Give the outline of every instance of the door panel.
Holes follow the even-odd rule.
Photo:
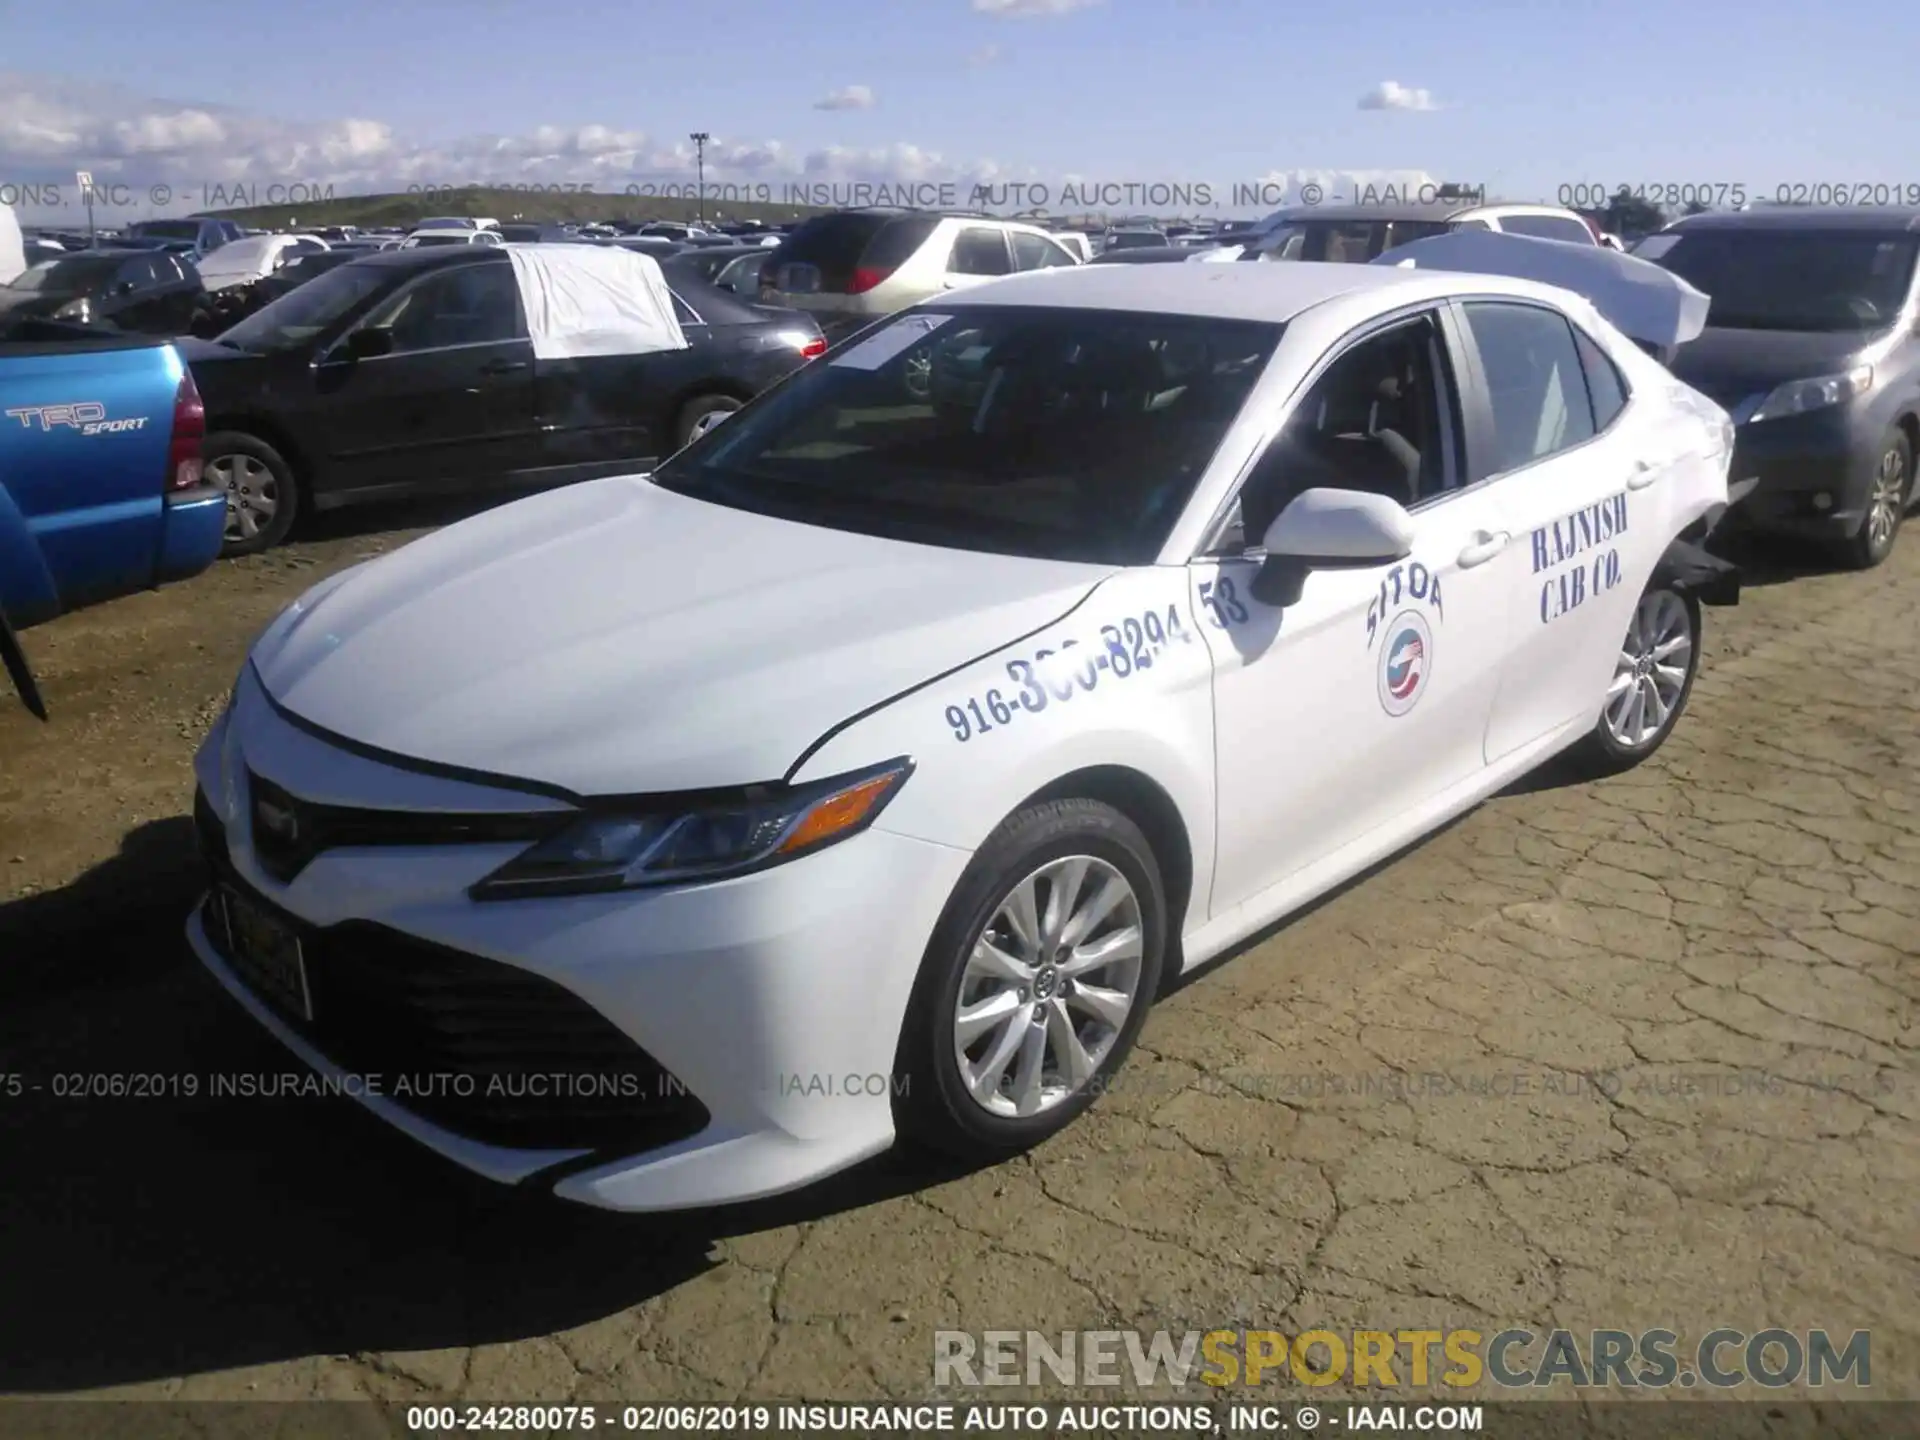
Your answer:
[[[1462,306],[1462,333],[1476,351],[1499,478],[1487,482],[1502,500],[1503,524],[1515,538],[1521,565],[1511,594],[1509,650],[1486,738],[1485,755],[1490,765],[1563,727],[1596,719],[1633,611],[1667,540],[1663,452],[1630,413],[1596,435],[1593,403],[1571,327],[1558,312],[1539,306],[1474,302]]]
[[[314,369],[317,431],[327,438],[330,472],[321,488],[338,490],[401,485],[431,489],[456,489],[496,482],[541,464],[542,444],[535,412],[535,362],[510,264],[485,262],[438,269],[384,302],[359,328],[385,331],[391,337],[392,353],[353,359],[339,345]]]
[[[1391,566],[1311,572],[1296,602],[1283,608],[1263,603],[1251,594],[1257,561],[1203,561],[1192,565],[1194,596],[1214,658],[1219,820],[1213,914],[1244,902],[1315,861],[1401,817],[1482,769],[1482,743],[1500,676],[1511,591],[1522,553],[1510,535],[1502,542],[1499,498],[1483,488],[1445,499],[1416,514],[1416,541],[1407,559]]]
[[[455,488],[468,483],[488,483],[537,464],[540,449],[533,409],[533,353],[530,341],[521,340],[330,362],[315,369],[317,431],[328,438],[334,490],[402,484]]]

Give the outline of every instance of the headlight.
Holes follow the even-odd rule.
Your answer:
[[[52,318],[60,320],[70,320],[85,323],[90,319],[91,313],[90,300],[85,296],[66,303],[54,312]]]
[[[1872,386],[1875,372],[1869,364],[1844,373],[1793,381],[1783,384],[1770,393],[1745,420],[1751,423],[1827,408],[1850,401],[1866,393]]]
[[[473,886],[469,895],[477,900],[603,892],[637,887],[694,882],[732,876],[778,864],[846,839],[868,828],[912,772],[913,762],[902,758],[874,768],[801,787],[764,789],[678,809],[614,811],[580,817]]]

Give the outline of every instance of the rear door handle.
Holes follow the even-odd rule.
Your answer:
[[[485,376],[495,376],[524,371],[529,368],[527,362],[514,362],[502,360],[496,360],[485,363],[480,369],[479,373]]]
[[[1463,569],[1476,567],[1489,561],[1505,550],[1511,539],[1510,531],[1491,532],[1480,532],[1476,540],[1459,554],[1458,563]]]
[[[1642,460],[1636,462],[1632,473],[1627,480],[1627,488],[1631,490],[1642,490],[1654,484],[1658,479],[1661,473],[1652,462]]]

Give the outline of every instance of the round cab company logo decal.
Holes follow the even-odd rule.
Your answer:
[[[1381,653],[1378,683],[1379,698],[1384,709],[1391,716],[1402,716],[1414,707],[1429,682],[1433,661],[1432,633],[1424,618],[1416,611],[1406,610],[1397,615],[1387,628],[1387,639]]]

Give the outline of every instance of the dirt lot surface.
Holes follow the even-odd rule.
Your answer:
[[[291,1061],[200,973],[180,935],[200,882],[188,820],[191,750],[220,707],[248,640],[302,587],[418,531],[335,533],[27,633],[54,716],[41,728],[7,697],[0,719],[0,1392],[256,1398],[687,1399],[916,1396],[930,1389],[934,1330],[1107,1328],[1616,1328],[1871,1329],[1874,1395],[1920,1399],[1920,532],[1877,574],[1791,576],[1762,568],[1737,611],[1709,611],[1710,647],[1688,719],[1656,761],[1628,778],[1588,785],[1539,776],[1182,988],[1153,1014],[1125,1083],[1069,1133],[1022,1161],[963,1175],[895,1156],[787,1203],[684,1218],[606,1216],[500,1190],[444,1164],[343,1101],[159,1095],[180,1075],[288,1072]],[[122,1098],[59,1094],[100,1075],[154,1078]]]

